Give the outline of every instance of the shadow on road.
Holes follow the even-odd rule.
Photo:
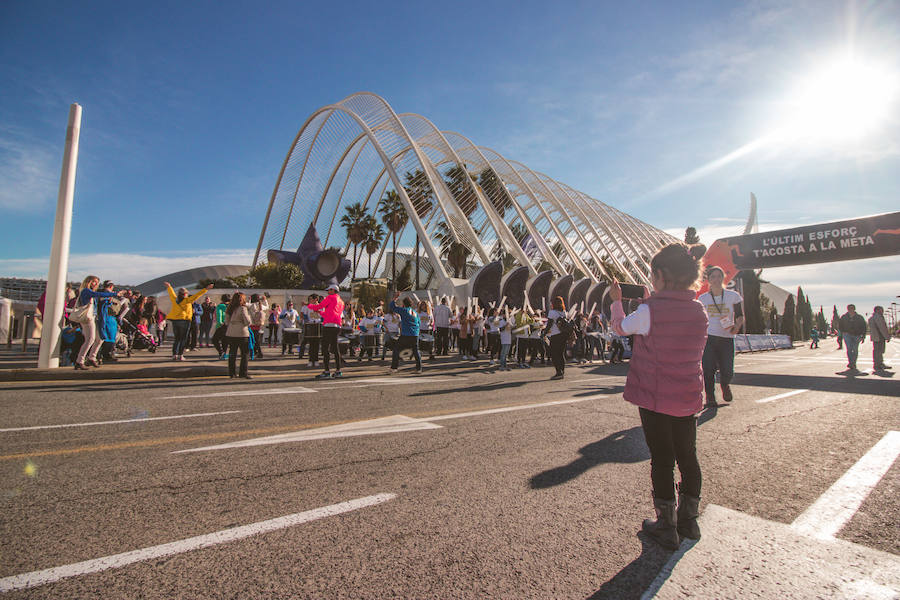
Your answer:
[[[900,392],[900,387],[896,382],[873,379],[839,378],[824,376],[814,376],[791,374],[754,373],[739,373],[734,376],[733,383],[741,385],[787,389],[803,389],[817,391],[871,395],[878,395],[896,397]]]
[[[580,457],[566,465],[553,468],[533,476],[529,483],[531,489],[542,489],[562,484],[574,479],[593,467],[607,463],[634,463],[649,460],[650,456],[641,426],[614,433],[601,440],[587,445],[579,449]]]
[[[590,596],[588,600],[617,599],[638,599],[653,582],[657,575],[664,567],[672,554],[649,539],[642,532],[637,535],[642,545],[641,554],[612,578],[602,585],[595,593]]]

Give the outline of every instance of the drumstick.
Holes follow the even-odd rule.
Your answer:
[[[420,299],[418,297],[414,292],[412,295],[418,305],[420,303]]]
[[[478,297],[472,297],[472,302],[473,310],[477,309],[479,306],[479,304]]]
[[[472,298],[467,296],[466,305],[467,314],[471,314],[472,304]]]
[[[501,310],[504,306],[506,302],[507,298],[506,296],[503,296],[501,300],[500,307]]]
[[[595,301],[591,307],[590,313],[592,316],[596,308],[597,303]]]
[[[581,313],[584,313],[585,305],[584,301],[583,300],[580,304],[581,308]]]
[[[427,289],[428,299],[430,304],[434,305],[433,297],[430,288],[428,291]]]
[[[546,300],[543,296],[541,297],[542,311],[545,312],[546,312]]]

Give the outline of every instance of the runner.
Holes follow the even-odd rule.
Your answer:
[[[322,350],[324,365],[324,371],[316,378],[321,379],[342,377],[341,366],[341,356],[337,338],[342,324],[342,316],[344,308],[344,303],[339,294],[339,289],[336,284],[332,284],[327,287],[328,296],[319,303],[307,305],[310,310],[317,312],[321,315],[323,324],[322,333]],[[335,361],[335,372],[333,377],[330,372],[329,354],[333,354]]]
[[[708,336],[703,356],[703,374],[707,406],[715,406],[715,375],[718,370],[723,399],[729,403],[734,399],[730,386],[734,373],[734,358],[735,352],[734,337],[740,331],[744,321],[741,296],[736,291],[723,289],[724,272],[720,267],[710,266],[707,270],[707,279],[709,283],[709,290],[698,298],[706,309],[708,317]]]

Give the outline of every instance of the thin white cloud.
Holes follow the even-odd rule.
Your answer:
[[[0,126],[0,209],[18,212],[37,212],[51,205],[58,185],[61,152],[47,144],[32,138],[13,128]]]
[[[121,285],[136,285],[154,278],[182,270],[204,266],[225,264],[248,265],[252,264],[254,249],[237,249],[235,250],[216,250],[201,254],[184,254],[180,256],[166,256],[131,253],[90,253],[70,255],[67,281],[77,281],[92,273],[103,279],[109,279]],[[17,259],[0,259],[0,270],[5,276],[46,279],[49,267],[49,257]]]

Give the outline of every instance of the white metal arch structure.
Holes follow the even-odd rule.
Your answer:
[[[593,281],[611,277],[604,266],[606,260],[633,281],[647,282],[649,256],[674,237],[485,147],[480,147],[456,132],[442,132],[424,116],[408,113],[397,115],[381,97],[364,91],[316,110],[300,128],[282,165],[266,213],[253,264],[265,259],[267,249],[295,249],[312,223],[326,246],[347,250],[350,244],[340,220],[348,206],[355,203],[376,214],[387,192],[396,191],[409,218],[407,227],[397,234],[397,248],[411,249],[416,239],[423,245],[428,273],[433,272],[437,286],[452,285],[438,239],[465,245],[470,250],[469,264],[483,265],[503,254],[529,269],[531,276],[548,267],[560,276],[578,271]],[[378,254],[379,263],[392,240],[389,234]]]

